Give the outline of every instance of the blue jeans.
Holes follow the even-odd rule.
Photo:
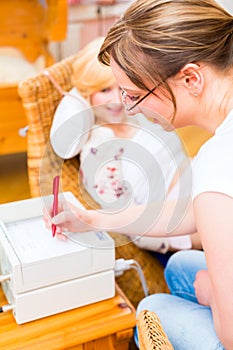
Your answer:
[[[157,294],[151,295],[143,299],[139,304],[137,310],[137,314],[142,310],[147,310],[154,311],[158,316],[165,331],[175,350],[225,350],[215,332],[212,316],[210,308],[198,304],[193,285],[197,271],[201,269],[207,269],[203,251],[187,250],[189,251],[180,251],[172,255],[168,261],[165,270],[165,278],[171,294]],[[139,348],[137,329],[135,330],[135,342]]]

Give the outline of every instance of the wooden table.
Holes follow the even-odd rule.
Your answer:
[[[133,335],[133,329],[136,323],[135,310],[118,286],[116,286],[116,293],[115,297],[110,299],[48,317],[21,325],[16,323],[11,311],[0,314],[0,350],[55,350],[59,349],[80,350],[127,350]],[[0,288],[0,305],[6,305],[6,298]]]

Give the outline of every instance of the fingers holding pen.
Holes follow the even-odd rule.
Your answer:
[[[91,221],[89,215],[88,216],[89,211],[87,210],[81,209],[68,202],[67,201],[64,210],[60,212],[56,216],[52,218],[52,222],[64,232],[68,231],[71,232],[84,232],[89,231],[94,229],[91,225]]]
[[[48,209],[44,207],[43,210],[43,218],[46,228],[51,231],[52,229],[53,224],[54,226],[52,211],[52,206]],[[65,240],[66,240],[67,236],[62,232],[67,232],[68,230],[67,228],[63,227],[63,230],[59,227],[57,225],[56,229],[55,236],[60,239]],[[60,204],[58,211],[62,211],[62,207]]]
[[[58,213],[57,215],[53,216],[52,207],[49,202],[43,210],[43,216],[46,227],[51,230],[52,225],[56,225],[56,237],[58,238],[65,239],[66,235],[64,234],[67,232],[85,232],[94,230],[96,228],[92,224],[91,211],[85,210],[73,205],[73,204],[68,201],[64,200],[59,200]]]

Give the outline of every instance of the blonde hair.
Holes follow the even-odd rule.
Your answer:
[[[103,64],[110,65],[110,55],[114,59],[133,83],[140,88],[149,90],[145,82],[150,82],[155,85],[159,83],[165,87],[174,105],[174,114],[176,109],[176,103],[175,98],[171,90],[166,81],[170,77],[175,76],[188,62],[203,62],[211,64],[220,69],[227,69],[233,65],[233,17],[218,4],[213,0],[138,0],[133,2],[125,13],[110,29],[100,50],[98,58]]]
[[[99,62],[97,56],[102,43],[103,43],[104,38],[101,37],[94,40],[88,44],[78,53],[77,58],[73,64],[73,73],[72,80],[73,84],[84,98],[90,100],[90,96],[94,93],[102,90],[107,88],[111,86],[115,83],[115,79],[112,73],[111,68],[103,65]]]

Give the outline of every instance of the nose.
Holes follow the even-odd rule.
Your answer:
[[[121,90],[120,91],[119,87],[114,87],[111,92],[111,100],[112,100],[111,102],[117,103],[121,103],[122,105],[122,101]]]

